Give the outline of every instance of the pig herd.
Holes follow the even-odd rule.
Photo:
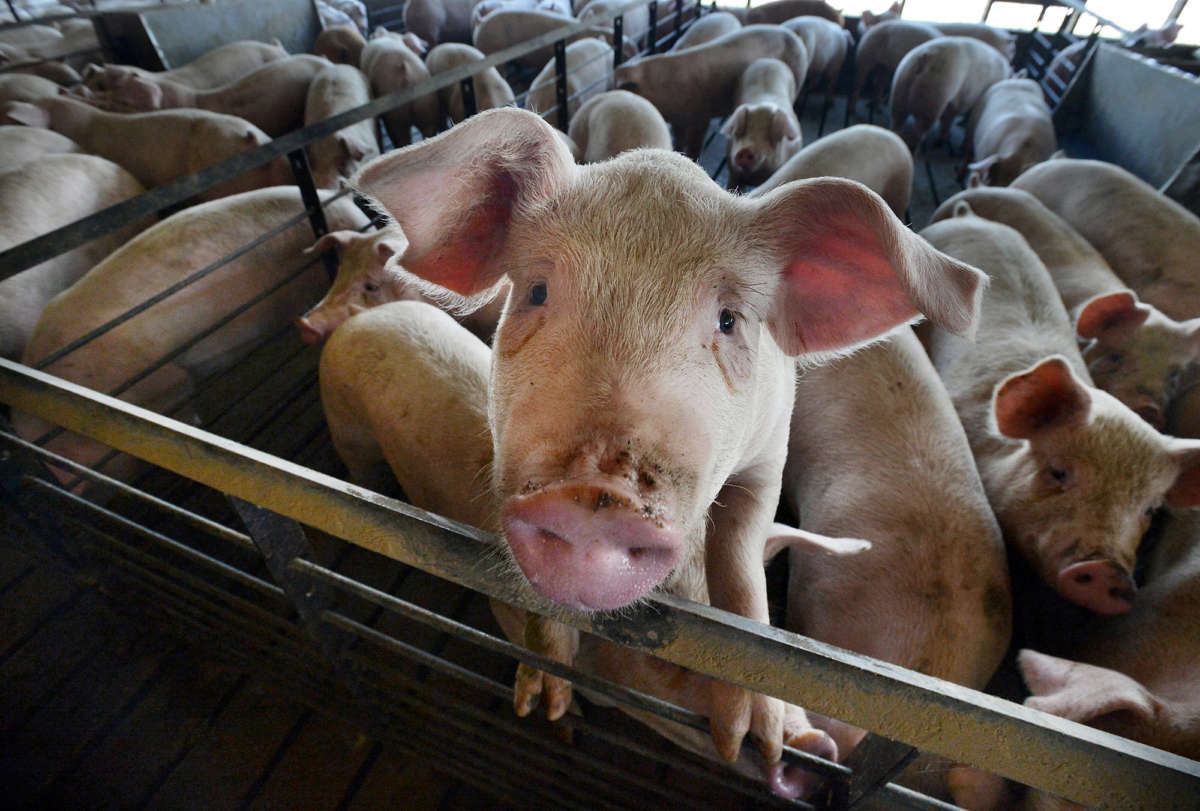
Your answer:
[[[539,54],[524,103],[496,68],[475,75],[476,115],[468,116],[457,84],[381,115],[393,152],[368,120],[308,147],[330,232],[313,244],[300,194],[281,161],[215,188],[160,222],[141,221],[0,282],[0,352],[80,383],[186,420],[195,386],[295,320],[304,341],[320,344],[320,395],[334,445],[352,480],[493,533],[513,579],[568,610],[608,613],[664,592],[769,623],[766,563],[787,551],[786,626],[792,631],[980,690],[1005,663],[1015,628],[1010,561],[1018,561],[1082,621],[1082,631],[1016,657],[1029,705],[1199,759],[1200,528],[1190,510],[1200,498],[1200,275],[1200,219],[1119,167],[1061,156],[1039,85],[1012,75],[1013,35],[981,25],[933,25],[864,13],[856,41],[827,3],[786,0],[699,16],[670,51],[613,64],[609,0],[574,9],[564,0],[409,0],[406,35],[328,27],[308,55],[289,56],[276,44],[235,42],[170,72],[90,65],[71,89],[31,74],[0,75],[0,248],[7,248],[312,122],[320,121],[564,24],[593,22],[566,50],[572,92],[567,132],[548,125],[554,66]],[[493,603],[496,620],[514,642],[707,716],[711,735],[629,710],[667,738],[763,779],[785,797],[809,794],[818,778],[779,759],[784,746],[842,760],[866,731],[583,634],[557,619]],[[965,115],[972,179],[917,233],[904,225],[913,186],[913,151]],[[860,124],[804,145],[796,104],[806,89],[832,92],[845,63],[855,66],[851,97],[890,90],[891,130]],[[970,766],[925,756],[904,780],[973,809],[1049,802]],[[574,698],[571,683],[522,665],[516,674],[515,709],[560,718]],[[17,411],[15,430],[86,466],[106,460],[106,447]],[[723,190],[695,163],[714,118],[724,118],[731,187]],[[625,17],[631,52],[656,34],[638,9]],[[339,187],[362,193],[384,221],[378,230]],[[333,250],[341,261],[332,289],[317,257]],[[138,464],[119,456],[105,472],[130,480]]]

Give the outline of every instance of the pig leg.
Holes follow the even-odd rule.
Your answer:
[[[562,717],[571,706],[572,690],[570,682],[521,663],[518,667],[514,688],[514,708],[518,716],[524,717],[529,714],[544,694],[548,720],[555,721]],[[569,665],[573,664],[579,646],[579,632],[575,629],[536,614],[527,614],[523,632],[523,645],[531,651]]]

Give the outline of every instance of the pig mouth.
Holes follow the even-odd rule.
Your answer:
[[[668,523],[660,518],[634,494],[611,481],[559,484],[508,498],[502,511],[503,533],[516,562],[536,592],[558,604],[589,612],[619,609],[645,596],[671,573],[683,557],[684,538]]]

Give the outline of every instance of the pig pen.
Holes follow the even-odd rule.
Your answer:
[[[415,779],[396,764],[395,751],[456,782],[443,804],[578,807],[851,807],[869,797],[895,807],[948,807],[889,782],[920,749],[955,758],[1093,806],[1161,808],[1193,805],[1200,787],[1200,765],[1036,711],[702,606],[662,596],[621,618],[575,616],[571,623],[588,632],[870,729],[874,733],[841,765],[789,750],[784,756],[827,778],[827,788],[810,803],[789,802],[767,793],[763,785],[671,746],[618,712],[588,701],[557,724],[512,715],[512,683],[517,660],[553,672],[613,701],[705,730],[704,718],[533,655],[503,639],[491,618],[486,597],[537,610],[493,571],[479,532],[346,483],[323,421],[316,386],[317,348],[302,346],[290,326],[247,354],[232,370],[204,381],[191,404],[202,428],[158,415],[8,361],[0,362],[0,400],[155,464],[129,484],[74,465],[79,480],[100,484],[108,497],[94,501],[63,487],[44,465],[72,466],[7,429],[0,431],[4,536],[17,550],[4,558],[0,586],[6,616],[0,666],[6,684],[5,733],[16,749],[31,728],[54,738],[63,754],[7,752],[7,763],[39,771],[33,788],[9,786],[15,804],[104,804],[96,784],[112,804],[162,807],[203,798],[206,805],[371,807]],[[301,147],[329,133],[547,45],[560,52],[569,27],[275,140],[268,145],[4,253],[3,277],[145,213],[158,211],[279,155],[289,155],[310,206],[314,235],[324,229]],[[237,763],[219,780],[207,780],[204,761],[224,747]],[[701,162],[723,181],[721,136],[713,135]],[[654,7],[654,15],[684,25],[682,2]],[[303,706],[259,700],[264,690],[278,691]],[[809,134],[821,128],[820,111],[808,110],[802,123]],[[187,656],[175,639],[201,644],[203,656]],[[195,691],[181,697],[168,677],[191,683]],[[171,639],[137,631],[147,626],[170,629]],[[414,786],[408,799],[434,796]],[[122,674],[106,680],[105,662]]]

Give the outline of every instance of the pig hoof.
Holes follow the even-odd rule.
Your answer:
[[[789,799],[794,799],[806,797],[813,793],[824,780],[821,776],[795,765],[782,761],[767,768],[767,781],[773,793]],[[804,751],[826,760],[837,761],[838,753],[836,744],[828,734],[820,730],[810,729],[800,735],[790,738],[787,743],[790,747]]]
[[[514,710],[519,717],[527,717],[539,703],[543,688],[543,673],[522,663],[518,667],[514,687]]]

